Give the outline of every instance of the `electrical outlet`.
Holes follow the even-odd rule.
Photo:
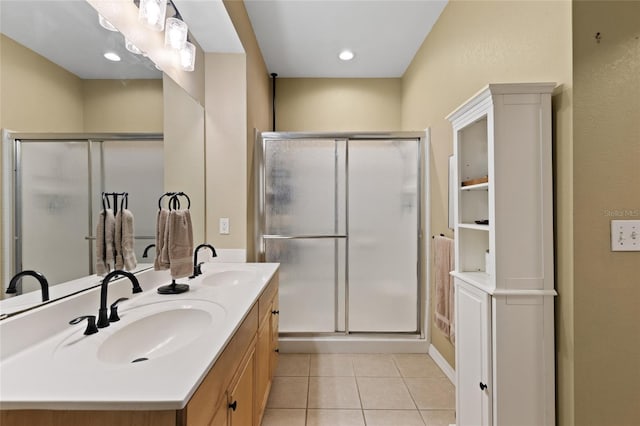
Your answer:
[[[219,233],[222,234],[228,234],[230,233],[230,229],[229,218],[220,218],[219,221]]]
[[[611,251],[640,251],[640,220],[611,220]]]

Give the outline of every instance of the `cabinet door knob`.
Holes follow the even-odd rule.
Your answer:
[[[277,349],[274,349],[274,352],[279,353],[279,348],[275,348]]]
[[[274,315],[279,315],[279,310],[273,310],[270,312]]]
[[[229,408],[230,408],[234,411],[236,411],[237,405],[237,401],[233,401],[235,402],[229,404]]]
[[[481,390],[483,390],[487,389],[488,386],[485,384],[481,382],[479,384]]]

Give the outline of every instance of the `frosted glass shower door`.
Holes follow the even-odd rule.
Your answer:
[[[66,281],[89,274],[89,242],[84,238],[89,228],[88,215],[89,196],[88,179],[88,146],[86,142],[45,142],[20,142],[20,170],[21,188],[22,216],[20,216],[20,229],[17,233],[22,252],[22,263],[18,269],[23,270],[32,269],[43,273],[47,278],[50,285]],[[38,282],[34,280],[23,280],[22,293],[40,289]]]
[[[265,229],[264,236],[266,261],[271,262],[280,262],[280,331],[284,333],[291,332],[334,332],[344,330],[344,321],[345,245],[345,176],[346,142],[338,140],[269,140],[264,143],[264,165]]]
[[[348,218],[349,240],[348,323],[350,332],[415,332],[419,329],[418,320],[418,230],[419,144],[417,140],[357,140],[349,142],[349,189]]]

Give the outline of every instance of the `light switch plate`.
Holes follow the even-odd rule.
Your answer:
[[[222,234],[228,234],[230,233],[230,229],[229,218],[220,218],[219,221],[219,233]]]
[[[640,220],[611,220],[611,251],[640,251]]]

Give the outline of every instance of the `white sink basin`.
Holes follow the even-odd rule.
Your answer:
[[[121,310],[121,322],[111,323],[109,327],[101,329],[98,333],[89,336],[79,335],[79,330],[55,348],[55,357],[68,361],[75,356],[91,357],[108,364],[127,364],[153,360],[170,354],[187,346],[201,337],[204,333],[211,333],[212,328],[221,324],[226,315],[226,310],[217,303],[193,300],[175,300],[164,302],[153,302]]]
[[[259,277],[255,271],[239,270],[229,270],[227,271],[213,272],[204,277],[202,284],[206,286],[232,286],[249,283],[254,281]]]
[[[150,360],[165,355],[190,343],[199,337],[206,328],[211,324],[213,317],[209,312],[199,309],[173,309],[152,314],[126,325],[110,336],[101,344],[97,352],[97,358],[101,361],[109,363],[126,363]]]

